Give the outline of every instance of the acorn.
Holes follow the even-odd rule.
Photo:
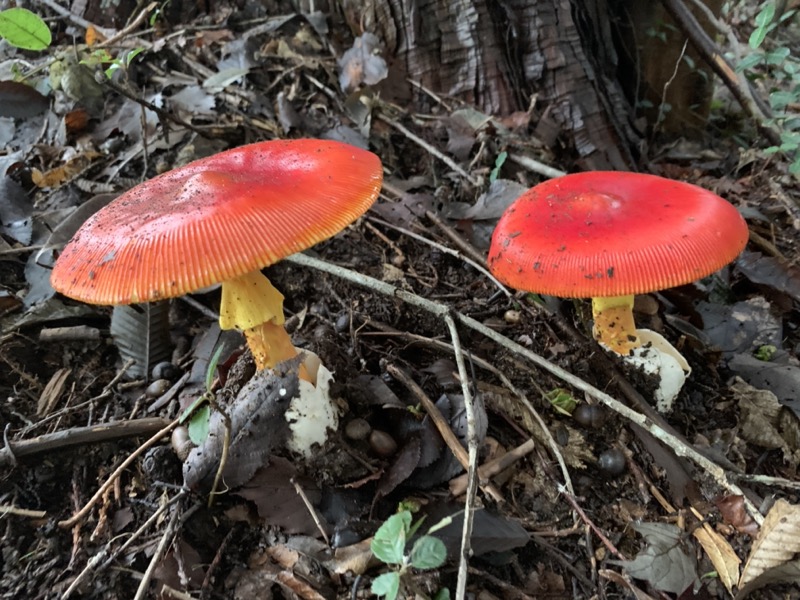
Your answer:
[[[151,375],[153,379],[157,380],[160,379],[165,379],[171,381],[177,380],[181,374],[180,368],[168,361],[163,361],[158,363],[153,367]]]
[[[600,470],[606,475],[610,477],[617,477],[625,473],[627,467],[627,463],[625,455],[620,449],[612,448],[603,452],[598,456],[597,465]]]
[[[167,391],[169,390],[172,384],[166,379],[157,379],[149,384],[144,393],[150,398],[157,398],[163,395]]]
[[[355,418],[347,423],[345,427],[345,433],[346,437],[352,440],[364,440],[370,435],[371,427],[369,423],[364,418]]]
[[[186,426],[181,425],[174,429],[171,436],[171,445],[176,454],[181,461],[185,461],[189,454],[195,447],[189,436],[188,429]]]
[[[573,419],[581,425],[590,428],[599,428],[603,426],[607,419],[608,415],[607,411],[602,407],[597,405],[583,404],[579,404],[572,412]]]
[[[398,448],[397,442],[386,432],[378,430],[373,430],[369,436],[369,443],[371,448],[374,453],[384,458],[388,458],[396,453]]]

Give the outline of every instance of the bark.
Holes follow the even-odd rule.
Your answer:
[[[536,98],[536,113],[539,117],[534,133],[547,144],[559,143],[572,153],[579,169],[629,169],[634,162],[630,149],[636,146],[640,138],[629,122],[632,111],[615,78],[616,56],[608,27],[608,8],[605,0],[408,0],[374,0],[366,5],[360,0],[338,0],[351,28],[375,32],[384,41],[388,55],[394,58],[393,69],[401,69],[422,86],[446,97],[455,97],[490,114],[503,115],[528,108],[532,98]],[[409,84],[409,92],[422,108],[432,101],[422,90]]]

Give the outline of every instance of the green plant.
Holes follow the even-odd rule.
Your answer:
[[[21,49],[40,51],[48,48],[53,40],[49,28],[42,18],[27,9],[16,7],[0,11],[0,38],[4,38],[11,45]]]
[[[205,378],[205,392],[201,395],[189,406],[183,412],[180,419],[181,425],[188,420],[187,430],[191,441],[196,445],[201,445],[205,440],[209,433],[209,422],[211,414],[211,404],[214,400],[213,386],[214,374],[217,368],[224,346],[220,345],[216,349],[209,362]]]
[[[105,49],[100,49],[96,50],[79,62],[91,68],[101,65],[108,65],[104,70],[106,77],[111,79],[115,71],[122,69],[127,70],[131,63],[140,53],[144,52],[145,48],[139,47],[131,50],[115,58]]]
[[[545,394],[546,399],[550,402],[552,407],[558,412],[564,415],[571,415],[577,404],[577,402],[573,395],[568,390],[561,388],[555,388]]]
[[[498,155],[495,161],[494,168],[491,170],[489,178],[490,183],[494,182],[498,178],[500,170],[508,157],[508,153],[505,151],[501,151]]]
[[[407,510],[403,510],[388,518],[377,531],[371,543],[371,549],[376,558],[393,569],[374,578],[371,588],[372,593],[390,600],[395,600],[398,596],[411,568],[423,570],[437,568],[443,564],[446,558],[446,549],[443,542],[430,534],[450,523],[450,519],[446,519],[429,529],[428,533],[416,539],[408,552],[406,552],[408,543],[422,525],[424,519],[419,519],[412,525],[412,513]],[[443,597],[441,591],[437,598]]]
[[[767,124],[778,129],[781,143],[764,149],[765,154],[783,153],[790,162],[789,171],[800,178],[800,118],[797,114],[797,105],[800,101],[800,59],[792,54],[792,50],[788,44],[784,45],[776,44],[770,49],[763,47],[767,36],[781,24],[795,15],[796,11],[790,9],[775,19],[775,3],[767,1],[763,3],[755,19],[756,26],[747,43],[753,52],[742,60],[736,68],[741,72],[745,72],[750,80],[762,79],[766,82],[768,77],[774,83],[770,86],[768,99],[772,115]]]
[[[777,351],[777,347],[768,343],[767,345],[763,345],[756,349],[754,353],[755,358],[761,361],[768,362],[772,360]]]

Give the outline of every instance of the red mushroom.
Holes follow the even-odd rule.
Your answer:
[[[220,324],[223,329],[242,328],[259,368],[270,367],[297,354],[283,326],[283,297],[261,272],[263,268],[334,235],[363,214],[377,198],[383,177],[379,158],[367,151],[338,142],[305,139],[290,141],[266,141],[226,151],[170,171],[131,189],[89,218],[64,249],[51,272],[52,287],[69,297],[93,304],[132,304],[178,296],[222,282]]]
[[[748,228],[743,218],[731,204],[711,192],[696,186],[655,176],[623,172],[588,172],[551,179],[528,190],[509,207],[499,221],[493,235],[488,260],[491,271],[502,282],[517,289],[563,297],[592,298],[595,338],[616,352],[626,354],[639,345],[632,312],[634,294],[646,293],[692,282],[712,273],[729,263],[743,250],[748,238]]]

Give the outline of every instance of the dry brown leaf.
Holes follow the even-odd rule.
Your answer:
[[[73,179],[82,173],[90,167],[95,159],[103,156],[103,154],[97,152],[89,151],[76,156],[69,160],[63,165],[49,170],[43,173],[37,169],[33,169],[31,175],[32,180],[35,185],[40,188],[53,188],[58,187]]]
[[[740,434],[743,439],[768,449],[781,449],[786,460],[800,460],[800,449],[796,445],[796,423],[787,423],[781,419],[781,414],[786,410],[773,392],[755,388],[737,377],[734,384],[730,388],[738,402],[741,413]]]
[[[39,398],[37,406],[37,416],[42,417],[50,413],[58,401],[65,388],[67,379],[71,372],[71,369],[63,368],[56,371],[46,385]]]
[[[782,500],[777,500],[767,515],[745,565],[739,582],[740,596],[769,583],[781,581],[787,582],[798,574],[798,561],[792,560],[800,550],[800,505],[794,505]],[[776,569],[781,577],[776,579]]]
[[[350,572],[357,575],[364,574],[371,564],[376,564],[377,562],[371,549],[371,545],[372,537],[351,545],[335,549],[333,558],[324,565],[332,572],[338,574],[344,574]]]
[[[737,582],[739,575],[740,560],[731,546],[723,537],[706,523],[695,529],[693,535],[701,545],[714,566],[721,581],[729,593],[733,593],[733,587]]]
[[[745,508],[743,495],[729,495],[715,499],[715,504],[719,510],[724,522],[730,525],[740,532],[749,535],[754,538],[758,535],[759,526],[748,513]]]
[[[619,573],[610,569],[600,569],[598,572],[601,577],[615,583],[621,587],[629,590],[637,600],[654,600],[654,598],[636,586],[628,575],[624,573]]]

